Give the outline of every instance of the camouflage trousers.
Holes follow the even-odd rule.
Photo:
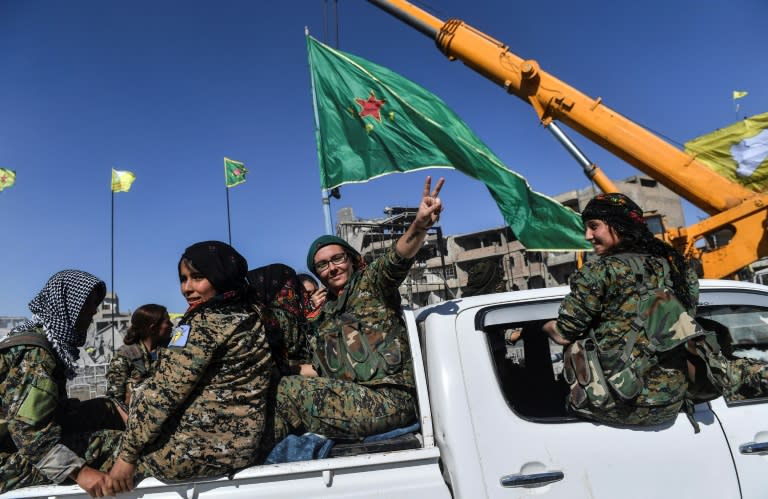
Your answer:
[[[768,363],[752,359],[742,358],[729,359],[729,363],[736,373],[738,373],[737,378],[740,380],[738,388],[732,393],[726,396],[731,400],[741,400],[768,396]]]
[[[416,420],[414,397],[409,391],[389,386],[369,387],[356,383],[320,377],[287,376],[280,380],[276,393],[273,439],[273,443],[277,443],[291,433],[298,434],[309,432],[320,434],[332,439],[356,439],[384,432],[411,424]]]
[[[60,442],[86,461],[89,466],[98,469],[108,460],[117,447],[122,431],[115,429],[101,429],[105,428],[122,428],[122,422],[108,399],[100,398],[82,402],[75,400],[66,405],[59,418],[63,434]],[[0,449],[0,493],[23,487],[51,484],[50,480],[40,473],[29,460],[17,452],[9,436],[6,436]]]
[[[213,456],[208,458],[201,456],[206,450],[217,446],[212,442],[192,441],[182,442],[175,438],[171,438],[160,436],[160,447],[154,446],[141,456],[136,464],[134,483],[138,483],[148,477],[154,477],[164,481],[183,480],[194,478],[219,477],[230,474],[255,462],[255,457],[244,461],[238,466],[218,462]],[[108,472],[113,467],[117,456],[117,452],[108,458],[101,467],[101,471]]]
[[[137,483],[148,477],[153,477],[163,480],[183,480],[195,478],[218,477],[227,475],[251,465],[255,464],[264,425],[264,416],[238,421],[234,417],[226,433],[222,427],[216,436],[205,439],[175,417],[171,417],[162,429],[156,440],[144,449],[136,464],[134,482]],[[119,448],[102,466],[101,471],[110,471],[119,453]],[[251,449],[247,453],[243,449]]]
[[[682,410],[683,400],[673,404],[664,406],[631,406],[622,404],[618,404],[610,409],[604,410],[588,409],[584,408],[578,410],[578,413],[574,412],[569,405],[569,412],[576,416],[606,424],[620,426],[634,426],[655,425],[674,421],[678,413]]]

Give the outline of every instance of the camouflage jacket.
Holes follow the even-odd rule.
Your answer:
[[[314,366],[320,375],[331,378],[357,382],[364,385],[393,385],[412,390],[414,386],[412,360],[406,329],[400,314],[401,299],[398,288],[405,278],[413,262],[398,255],[393,245],[386,253],[374,261],[361,272],[355,273],[338,298],[330,295],[314,325],[315,329],[310,340],[314,358]]]
[[[298,318],[291,313],[278,307],[268,307],[261,310],[272,352],[274,362],[282,375],[299,374],[300,365],[311,363],[311,356],[309,352],[308,337],[311,327],[304,317]]]
[[[183,442],[186,447],[177,451],[182,454],[178,459],[196,462],[215,462],[226,472],[249,465],[261,439],[266,411],[266,403],[273,364],[263,325],[257,313],[250,307],[237,300],[229,300],[214,306],[203,306],[188,313],[174,329],[169,347],[161,349],[151,376],[144,381],[131,402],[129,418],[118,455],[128,463],[136,463],[142,455],[160,447],[172,437],[174,442]]]
[[[571,276],[570,285],[571,290],[561,303],[557,323],[558,329],[566,339],[572,341],[585,338],[590,332],[594,332],[601,358],[623,350],[637,311],[639,295],[635,285],[635,277],[629,265],[616,257],[606,256],[588,261],[582,268]],[[682,400],[688,385],[683,371],[684,359],[681,355],[666,359],[650,369],[645,379],[645,388],[635,401],[635,405],[655,405],[656,401]],[[645,282],[649,288],[664,287],[663,278],[664,273],[661,258],[647,256]],[[693,270],[689,270],[687,276],[688,285],[694,292],[694,298],[698,298],[698,281]],[[648,344],[648,340],[643,334],[638,336],[632,355],[638,356],[642,347]],[[610,366],[603,363],[603,368],[607,375],[612,374]],[[653,271],[647,272],[649,266]]]
[[[141,341],[134,344],[121,346],[117,351],[110,362],[106,375],[107,383],[107,396],[115,399],[120,402],[128,403],[127,395],[131,393],[136,385],[148,377],[153,363],[153,358]]]
[[[0,351],[0,447],[3,452],[16,452],[28,461],[52,482],[61,483],[76,469],[84,465],[86,461],[60,442],[63,432],[59,419],[64,411],[67,398],[66,389],[66,380],[63,367],[51,353],[42,347],[30,345],[19,345]],[[41,328],[33,331],[44,338],[45,334]]]

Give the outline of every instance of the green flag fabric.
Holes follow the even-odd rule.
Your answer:
[[[317,137],[322,188],[328,189],[348,183],[362,182],[391,173],[412,171],[427,168],[454,168],[486,185],[510,228],[527,250],[559,251],[591,249],[584,238],[583,225],[578,214],[545,195],[532,191],[524,178],[506,167],[500,160],[442,100],[425,89],[388,69],[361,58],[329,47],[311,37],[307,37],[309,56],[318,126]]]
[[[686,152],[695,155],[697,159],[719,174],[756,192],[763,193],[768,192],[768,112],[745,119],[719,130],[692,140],[685,144]]]
[[[225,157],[224,159],[225,179],[226,187],[230,188],[245,182],[246,178],[245,177],[248,171],[242,162],[235,161]]]
[[[14,185],[16,176],[16,171],[4,168],[0,168],[0,192],[6,188],[10,187]]]

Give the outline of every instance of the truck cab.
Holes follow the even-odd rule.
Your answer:
[[[761,471],[765,469],[768,444],[768,399],[728,400],[722,398],[696,405],[695,417],[702,431],[697,434],[683,412],[673,423],[642,428],[614,427],[569,417],[564,407],[567,388],[559,375],[562,368],[562,347],[550,341],[540,329],[545,322],[556,317],[560,301],[569,289],[562,287],[482,296],[442,303],[418,311],[417,317],[427,371],[436,438],[446,478],[456,497],[646,497],[763,497]],[[768,288],[744,283],[703,280],[697,317],[728,330],[731,352],[736,356],[761,356],[768,347]],[[509,331],[523,331],[516,342],[509,342]]]

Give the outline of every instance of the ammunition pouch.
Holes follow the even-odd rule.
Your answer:
[[[573,342],[565,349],[564,356],[563,376],[570,387],[568,399],[571,408],[577,412],[581,409],[592,408],[606,410],[615,407],[615,402],[601,367],[596,342],[591,338]]]
[[[401,369],[402,359],[400,342],[394,335],[382,330],[375,325],[367,326],[362,325],[355,316],[349,313],[343,313],[340,317],[338,327],[321,337],[321,343],[315,351],[315,362],[320,365],[329,377],[349,381],[364,382],[396,373]]]

